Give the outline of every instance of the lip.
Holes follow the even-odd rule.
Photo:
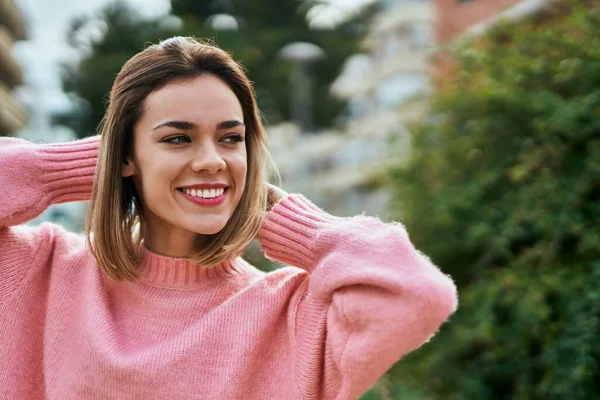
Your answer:
[[[222,204],[225,200],[229,190],[225,187],[224,193],[220,196],[213,198],[207,199],[199,197],[192,196],[187,194],[181,189],[178,190],[185,199],[197,205],[206,206],[218,206]]]
[[[213,183],[204,183],[185,186],[178,188],[179,190],[186,189],[212,189],[225,188],[225,189],[229,187],[229,185],[222,183],[215,182]]]

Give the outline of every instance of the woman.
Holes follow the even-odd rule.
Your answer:
[[[266,183],[270,158],[250,82],[226,51],[179,36],[151,46],[129,60],[116,78],[100,135],[71,143],[41,145],[14,138],[0,138],[0,183],[5,190],[0,200],[0,399],[357,399],[401,357],[425,343],[457,307],[455,284],[413,247],[403,226],[363,215],[348,218],[332,217],[300,194],[289,194]],[[36,228],[23,225],[54,203],[90,199],[86,238],[47,222]],[[264,274],[239,257],[255,236],[268,258],[290,266]]]

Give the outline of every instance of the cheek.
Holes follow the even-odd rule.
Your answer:
[[[156,161],[143,164],[141,169],[143,173],[140,173],[141,181],[143,189],[143,193],[147,196],[155,198],[159,198],[167,196],[172,188],[172,184],[175,180],[179,173],[181,161],[162,157],[156,157],[161,160],[159,164]]]
[[[237,184],[243,186],[245,183],[247,172],[247,158],[245,153],[236,156],[231,159],[229,163],[232,175]]]

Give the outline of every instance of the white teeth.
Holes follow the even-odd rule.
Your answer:
[[[225,189],[224,188],[220,188],[218,189],[203,190],[187,189],[183,189],[183,191],[187,194],[195,197],[210,198],[218,197],[222,195],[223,195]]]

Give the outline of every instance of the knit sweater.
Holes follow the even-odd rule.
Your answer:
[[[271,272],[262,272],[240,257],[226,261],[209,270],[186,259],[161,256],[141,246],[140,281],[118,283],[103,275],[83,236],[49,222],[36,227],[24,225],[52,204],[90,199],[97,159],[98,137],[60,144],[34,144],[21,139],[0,138],[0,381],[0,399],[216,399],[357,399],[404,355],[426,343],[457,307],[456,289],[451,279],[414,248],[404,227],[398,223],[385,223],[371,216],[334,217],[300,194],[291,194],[278,202],[264,219],[257,238],[267,257],[286,266]]]

